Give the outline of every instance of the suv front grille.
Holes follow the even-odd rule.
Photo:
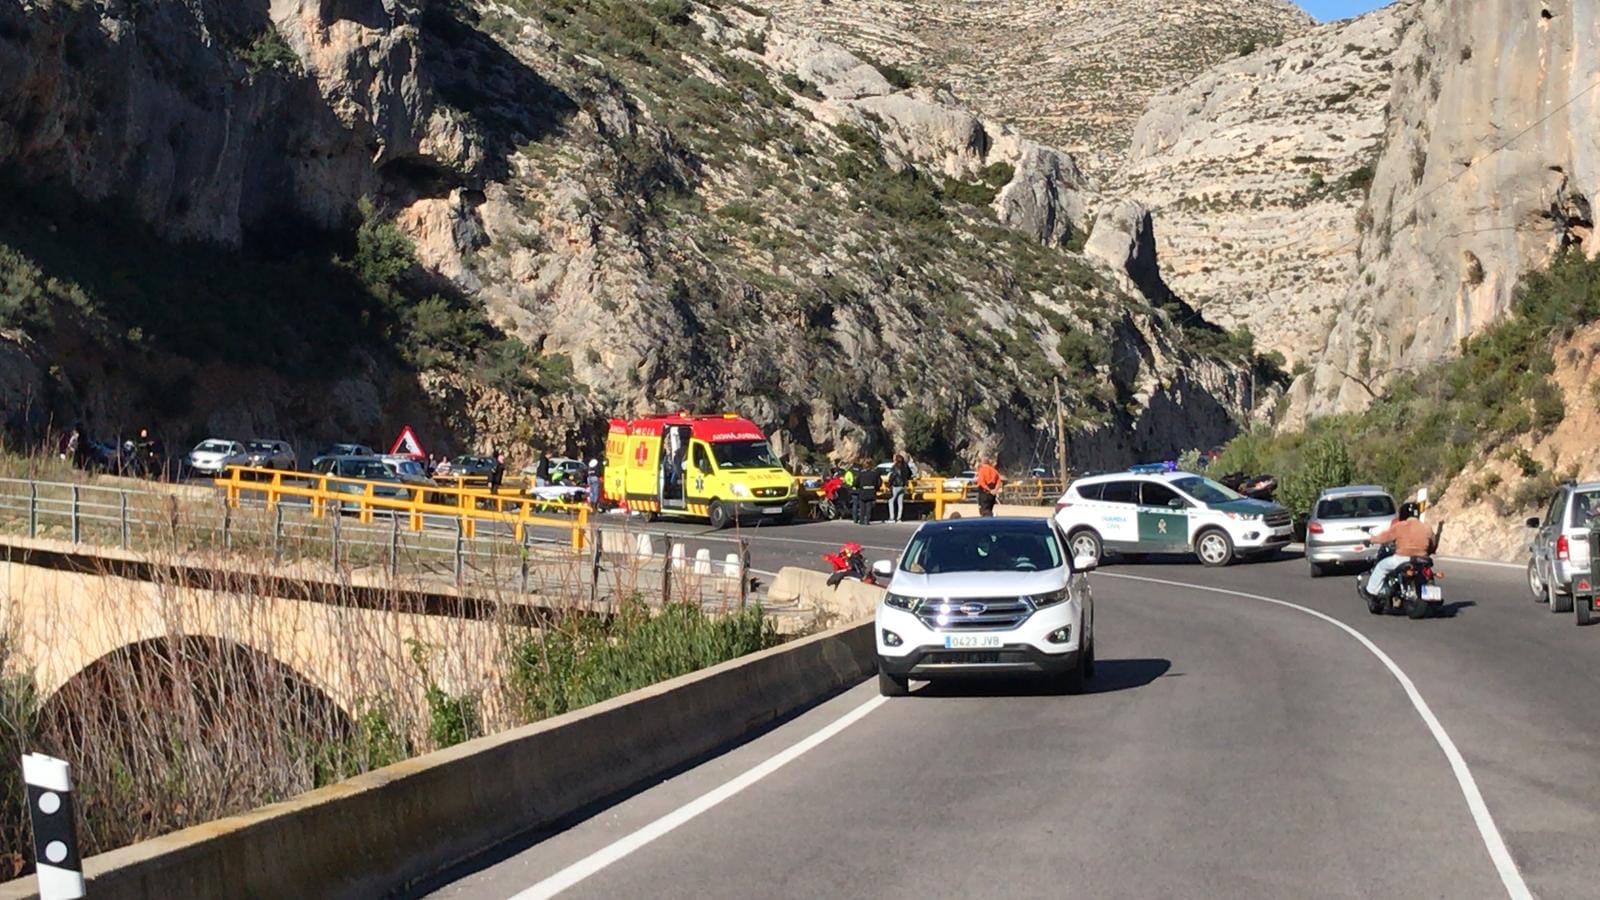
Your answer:
[[[1274,528],[1282,527],[1291,523],[1291,514],[1286,511],[1268,512],[1264,517],[1264,523],[1267,527]]]
[[[788,493],[788,489],[781,487],[765,487],[753,489],[753,496],[760,498],[776,498],[785,497]]]
[[[917,614],[925,626],[934,630],[953,631],[1006,630],[1014,628],[1026,620],[1035,610],[1030,604],[1018,598],[956,598],[941,600],[929,600],[922,605]]]

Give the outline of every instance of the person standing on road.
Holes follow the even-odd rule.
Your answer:
[[[992,458],[985,457],[976,471],[975,478],[980,516],[992,518],[1003,479],[996,467]]]
[[[862,458],[856,479],[858,506],[856,523],[867,526],[872,520],[877,494],[882,478],[880,471],[866,458]]]
[[[913,475],[904,454],[896,453],[889,474],[889,483],[891,494],[888,504],[888,512],[889,522],[903,522],[906,497]]]
[[[504,453],[496,450],[493,456],[493,465],[488,475],[488,482],[490,495],[497,495],[503,480],[504,472]]]
[[[592,511],[598,512],[600,508],[602,492],[602,474],[600,464],[597,458],[591,458],[588,463],[586,488],[589,505]]]
[[[848,501],[848,506],[852,521],[859,519],[859,500],[855,485],[857,473],[857,465],[852,461],[844,465],[841,477],[843,484],[843,490]]]
[[[550,485],[551,464],[548,456],[545,451],[541,450],[535,467],[535,483],[537,487],[546,487]]]

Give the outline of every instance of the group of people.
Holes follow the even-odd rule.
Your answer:
[[[897,453],[886,470],[875,465],[866,457],[858,458],[853,466],[835,470],[834,477],[841,481],[841,499],[847,500],[852,519],[858,524],[866,525],[871,523],[879,491],[886,481],[890,491],[888,502],[888,522],[904,522],[905,503],[915,472],[905,456]]]

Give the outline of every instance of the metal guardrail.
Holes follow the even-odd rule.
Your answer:
[[[477,525],[484,521],[512,526],[514,539],[521,541],[528,527],[539,526],[570,530],[572,549],[581,550],[585,545],[589,512],[588,505],[537,498],[518,493],[495,492],[473,486],[411,485],[399,482],[377,481],[250,467],[229,467],[225,476],[214,480],[224,491],[229,506],[237,509],[241,496],[260,493],[269,509],[274,508],[287,496],[309,500],[313,517],[322,517],[331,504],[340,513],[348,505],[356,506],[361,523],[372,522],[375,513],[405,514],[411,531],[422,532],[427,515],[457,518],[466,536],[475,536]],[[570,517],[548,516],[551,511],[571,513]],[[391,492],[403,492],[404,496],[394,496]]]
[[[481,593],[555,592],[593,604],[633,595],[654,599],[696,599],[714,605],[748,602],[751,572],[749,542],[739,535],[680,535],[622,527],[605,529],[586,509],[524,497],[467,490],[468,506],[449,488],[439,491],[456,498],[450,503],[376,497],[297,485],[293,476],[242,482],[231,500],[228,489],[236,480],[231,472],[217,493],[196,486],[146,490],[86,483],[0,479],[0,532],[176,556],[221,551],[252,555],[267,565],[299,561],[325,563],[337,570],[371,569]],[[541,506],[558,506],[571,516],[536,514]],[[312,511],[313,494],[322,498],[320,514]],[[254,505],[239,502],[254,495],[265,501]],[[414,514],[420,514],[423,527],[413,531]]]

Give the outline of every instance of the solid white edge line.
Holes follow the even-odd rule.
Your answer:
[[[1437,556],[1436,558],[1443,561],[1454,563],[1477,565],[1510,569],[1521,570],[1526,568],[1525,564],[1447,556]]]
[[[1388,655],[1363,634],[1347,624],[1319,611],[1280,599],[1228,589],[1146,577],[1104,573],[1103,577],[1193,589],[1257,600],[1293,609],[1332,624],[1356,639],[1386,667],[1401,686],[1448,760],[1490,857],[1510,898],[1514,900],[1532,900],[1533,895],[1524,880],[1462,755],[1409,677]]]
[[[886,697],[876,695],[809,736],[707,793],[570,865],[513,896],[512,900],[539,900],[552,897],[575,885],[725,801],[838,734],[885,703]]]

